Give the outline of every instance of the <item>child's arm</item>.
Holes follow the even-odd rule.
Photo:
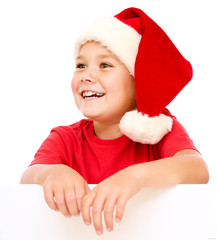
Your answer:
[[[187,183],[191,184],[198,183],[207,183],[209,179],[209,176],[206,164],[199,153],[193,150],[188,149],[177,152],[173,157],[166,158],[156,161],[145,163],[137,164],[124,169],[103,181],[84,197],[82,204],[82,215],[85,223],[91,223],[90,208],[92,205],[92,220],[97,233],[101,235],[103,231],[102,222],[102,211],[104,211],[104,218],[106,226],[109,232],[113,229],[113,213],[115,205],[116,207],[116,214],[115,218],[117,222],[121,220],[128,200],[144,187],[169,187],[178,184]]]
[[[81,175],[74,170],[67,166],[61,164],[49,165],[42,164],[38,164],[30,167],[23,173],[20,183],[25,184],[25,183],[30,184],[39,184],[43,186],[45,200],[50,208],[57,211],[61,211],[61,213],[67,217],[80,215],[81,203],[82,199],[86,193],[88,193],[90,190],[86,182]]]

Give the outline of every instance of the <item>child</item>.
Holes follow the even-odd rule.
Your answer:
[[[123,216],[127,201],[144,187],[166,187],[182,183],[207,183],[209,178],[208,170],[204,161],[183,127],[169,111],[165,108],[179,92],[192,79],[192,69],[190,63],[184,58],[161,28],[143,12],[139,9],[129,8],[114,17],[101,19],[94,24],[78,38],[75,47],[76,68],[71,85],[76,104],[83,114],[87,118],[69,126],[62,126],[54,128],[38,150],[30,166],[24,173],[21,179],[21,183],[35,183],[43,186],[45,199],[50,208],[59,211],[67,217],[76,216],[81,212],[84,222],[89,226],[92,221],[98,235],[103,234],[102,219],[102,211],[104,215],[104,220],[108,231],[113,231],[113,213],[116,206],[115,221],[120,222]],[[88,184],[98,184],[90,191]],[[92,206],[92,219],[90,213]]]

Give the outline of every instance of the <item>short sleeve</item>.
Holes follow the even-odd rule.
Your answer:
[[[198,151],[194,145],[193,141],[192,141],[184,127],[179,123],[175,117],[171,117],[173,118],[173,124],[171,132],[168,133],[158,144],[158,149],[160,157],[161,158],[171,157],[177,152],[186,149],[192,149]]]
[[[34,159],[29,166],[36,164],[63,164],[67,165],[67,153],[64,142],[61,136],[58,132],[52,130],[50,134],[42,144],[36,153],[34,157]]]

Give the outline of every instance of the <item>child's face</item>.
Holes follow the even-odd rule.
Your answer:
[[[76,60],[76,69],[71,84],[76,104],[84,116],[95,121],[106,122],[119,122],[122,116],[128,111],[135,110],[136,106],[135,85],[133,76],[129,72],[127,68],[108,50],[97,42],[88,42],[82,46],[79,55]]]

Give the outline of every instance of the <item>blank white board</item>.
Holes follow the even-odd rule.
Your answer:
[[[128,202],[122,222],[114,224],[114,231],[110,233],[105,230],[103,236],[97,236],[93,227],[84,225],[81,216],[68,219],[61,215],[61,213],[55,212],[49,209],[44,200],[43,195],[43,189],[37,185],[0,185],[0,240],[65,240],[80,239],[84,240],[101,239],[106,240],[110,239],[115,240],[133,240],[131,239],[142,240],[213,240],[217,239],[217,187],[210,185],[179,185],[173,188],[161,189],[144,189],[132,198]],[[94,186],[90,185],[91,189]]]

